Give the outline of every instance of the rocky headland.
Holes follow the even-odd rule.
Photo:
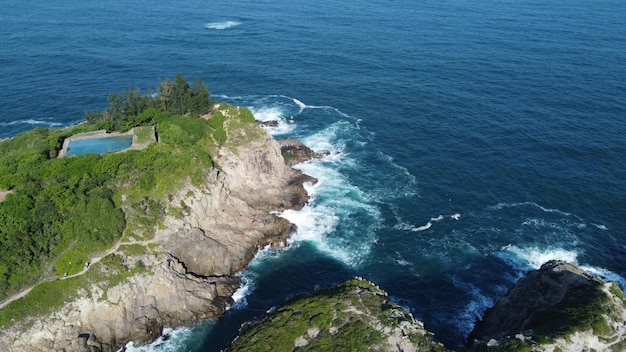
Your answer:
[[[205,180],[198,186],[188,182],[171,196],[168,205],[181,211],[165,211],[165,218],[155,231],[153,238],[148,240],[139,239],[129,244],[118,245],[103,257],[102,261],[114,262],[117,270],[137,273],[117,283],[99,282],[95,274],[93,284],[77,293],[76,299],[49,315],[18,322],[0,332],[0,345],[4,351],[117,351],[130,341],[140,344],[151,342],[161,335],[163,328],[189,325],[201,320],[220,316],[232,302],[231,296],[241,284],[234,274],[244,269],[259,250],[267,246],[284,246],[288,237],[296,230],[295,225],[269,212],[302,208],[308,199],[303,183],[316,181],[286,164],[280,144],[256,124],[244,125],[224,122],[230,143],[214,147],[212,158],[217,166],[208,172]],[[308,150],[289,159],[301,162],[314,155]],[[97,263],[90,268],[91,272],[112,270]]]

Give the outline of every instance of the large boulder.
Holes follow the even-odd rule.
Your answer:
[[[476,323],[468,339],[470,345],[490,344],[494,346],[525,342],[534,345],[543,345],[548,350],[556,346],[564,350],[576,350],[577,346],[606,350],[621,340],[621,333],[618,326],[625,320],[626,314],[624,307],[623,294],[616,283],[606,283],[598,277],[591,275],[574,265],[561,261],[551,261],[546,263],[538,270],[530,272],[516,283],[512,289],[491,308],[486,311],[482,319]],[[567,341],[576,341],[575,345],[568,345]]]

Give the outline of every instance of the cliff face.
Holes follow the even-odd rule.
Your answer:
[[[623,334],[626,326],[622,326],[626,318],[624,294],[615,283],[606,283],[599,278],[590,275],[574,265],[560,261],[550,261],[537,270],[530,273],[518,281],[505,297],[499,300],[495,306],[486,311],[481,321],[477,322],[468,339],[471,344],[478,345],[487,344],[497,351],[499,345],[503,348],[507,346],[533,345],[536,351],[551,351],[556,348],[566,351],[578,351],[586,349],[622,351],[625,346]]]
[[[308,199],[301,182],[313,181],[285,164],[278,142],[257,126],[249,124],[230,129],[225,128],[232,143],[214,149],[214,160],[219,167],[210,171],[204,183],[198,187],[189,183],[173,195],[164,223],[155,233],[154,239],[138,241],[132,244],[152,249],[137,253],[115,249],[113,254],[122,270],[144,269],[111,287],[95,282],[89,292],[80,292],[77,299],[51,315],[15,325],[0,334],[0,344],[6,351],[115,351],[130,341],[141,343],[150,342],[160,335],[163,327],[171,327],[195,323],[200,319],[213,318],[221,315],[231,302],[231,297],[240,284],[234,275],[246,266],[258,250],[268,245],[283,246],[288,236],[295,230],[295,226],[283,219],[271,214],[271,210],[302,207]],[[184,203],[182,211],[170,211]]]

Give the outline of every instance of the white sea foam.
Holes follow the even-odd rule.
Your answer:
[[[412,231],[417,232],[427,230],[431,228],[432,224],[431,222],[427,222],[425,225],[419,226],[412,229]]]
[[[232,298],[234,302],[232,306],[227,309],[233,308],[237,309],[246,307],[248,303],[247,300],[247,296],[255,290],[256,286],[256,281],[253,273],[248,270],[244,270],[237,275],[241,281],[241,286],[233,293]]]
[[[599,229],[604,231],[608,231],[608,229],[605,225],[599,224],[597,224],[593,223],[592,225]]]
[[[263,106],[261,107],[249,107],[255,118],[257,120],[265,122],[276,121],[280,120],[282,118],[283,112],[279,107],[273,106]]]
[[[560,248],[554,248],[550,247],[546,248],[533,247],[520,247],[513,245],[508,245],[503,247],[501,251],[497,253],[497,256],[517,269],[521,271],[526,272],[532,269],[538,269],[545,263],[551,260],[561,260],[576,264],[578,253],[574,251]]]
[[[163,335],[150,344],[142,346],[135,346],[133,341],[126,344],[126,346],[118,351],[133,352],[176,352],[184,348],[186,344],[193,332],[192,328],[186,327],[180,327],[175,329],[165,328],[163,331]]]
[[[335,164],[341,162],[343,166],[358,167],[357,163],[351,160],[341,153],[341,142],[336,141],[344,122],[338,122],[313,136],[303,139],[306,145],[315,150],[328,150],[331,154],[323,158],[309,161],[295,166],[302,171],[316,178],[318,183],[304,185],[311,198],[308,204],[301,211],[288,210],[279,214],[298,226],[298,231],[290,240],[291,242],[308,241],[314,244],[317,249],[351,266],[357,265],[366,257],[375,241],[375,231],[382,218],[377,207],[371,204],[369,197],[347,180],[337,169]]]
[[[275,106],[263,106],[259,107],[249,107],[254,116],[256,120],[264,122],[270,122],[275,121],[279,126],[273,127],[266,126],[264,127],[271,135],[282,135],[292,133],[296,127],[296,126],[292,117],[286,118],[283,111],[281,107]]]
[[[227,29],[241,25],[241,22],[235,21],[223,21],[219,22],[213,22],[207,23],[203,26],[208,29],[221,30]]]
[[[580,269],[581,268],[591,274],[601,277],[606,281],[613,281],[618,283],[623,290],[626,289],[626,279],[622,277],[622,276],[611,271],[606,269],[587,265],[580,265]]]
[[[296,234],[289,241],[311,241],[323,245],[324,241],[323,236],[330,233],[335,230],[340,218],[335,214],[334,209],[320,205],[306,205],[303,209],[298,211],[294,210],[287,210],[279,214],[282,217],[297,225],[298,229]]]
[[[346,117],[352,119],[359,120],[352,116],[343,112],[339,109],[331,106],[325,105],[309,105],[305,104],[300,100],[295,98],[291,98],[286,96],[279,96],[281,97],[291,99],[300,109],[299,113],[308,108],[309,109],[318,109],[331,110],[344,117]]]
[[[292,98],[293,102],[297,104],[300,109],[298,113],[300,113],[308,106],[305,104],[301,101],[295,98]]]
[[[551,260],[562,260],[576,265],[591,274],[599,276],[608,281],[614,281],[619,283],[622,288],[626,287],[626,280],[621,276],[609,270],[586,264],[579,263],[578,258],[578,252],[561,248],[547,247],[549,248],[540,248],[533,246],[524,248],[513,245],[508,245],[503,247],[501,251],[495,254],[500,258],[519,271],[520,275],[533,269],[539,269],[545,263]]]
[[[331,154],[324,159],[329,162],[338,161],[338,158],[344,156],[345,149],[346,149],[344,140],[340,136],[344,134],[350,127],[350,123],[343,121],[339,121],[320,131],[302,139],[303,143],[316,152],[328,152]]]
[[[63,123],[56,122],[38,119],[21,119],[23,120],[18,120],[7,122],[0,122],[0,126],[11,126],[23,124],[28,125],[39,126],[54,127],[58,127],[65,126],[65,124]]]
[[[462,214],[457,213],[452,215],[447,215],[445,216],[441,214],[435,217],[431,217],[429,221],[425,224],[420,226],[416,226],[403,221],[398,217],[395,218],[399,221],[393,228],[397,230],[418,232],[427,230],[431,228],[435,222],[439,222],[446,219],[455,220],[459,220]]]
[[[436,217],[434,217],[430,219],[430,221],[434,221],[435,222],[440,221],[444,219],[444,216],[443,215],[439,215]]]

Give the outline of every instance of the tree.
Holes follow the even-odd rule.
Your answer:
[[[166,111],[170,111],[171,101],[174,93],[175,87],[171,80],[170,81],[168,77],[166,80],[160,83],[157,89],[158,99],[158,105],[162,110]]]
[[[210,112],[212,106],[212,102],[210,98],[210,94],[208,88],[204,84],[201,79],[197,77],[192,84],[191,88],[192,92],[192,105],[190,109],[190,113],[196,115],[201,115],[206,114]]]
[[[183,76],[179,73],[177,73],[174,78],[174,90],[172,96],[173,113],[181,115],[188,114],[191,103],[192,98],[191,93],[191,89],[188,83]]]

